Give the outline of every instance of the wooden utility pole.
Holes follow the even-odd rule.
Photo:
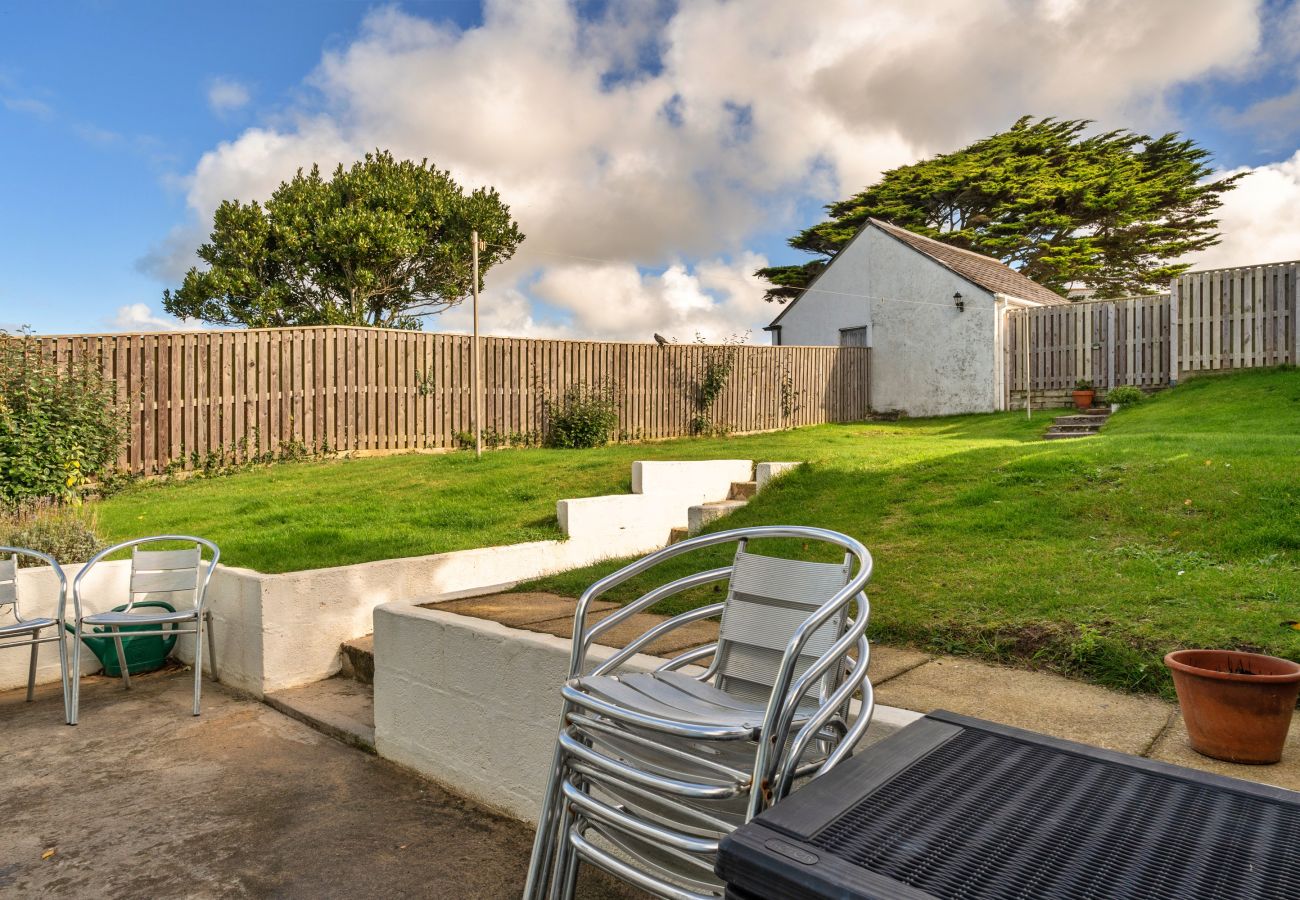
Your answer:
[[[481,377],[481,357],[479,327],[479,252],[480,244],[477,229],[472,231],[472,278],[473,332],[472,361],[472,388],[474,407],[474,422],[476,458],[481,458],[482,448],[482,429],[483,407]]]
[[[1027,419],[1032,419],[1031,393],[1032,389],[1032,362],[1030,341],[1031,337],[1030,320],[1029,314],[1026,312],[1021,315],[1024,320],[1024,330],[1025,376],[1026,410]]]

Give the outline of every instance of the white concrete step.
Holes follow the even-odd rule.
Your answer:
[[[746,500],[723,500],[696,505],[689,508],[687,529],[690,535],[696,535],[708,524],[748,504]]]
[[[375,738],[373,685],[364,684],[347,677],[334,677],[300,687],[265,694],[265,703],[283,713],[305,723],[331,737],[371,753],[375,753]]]

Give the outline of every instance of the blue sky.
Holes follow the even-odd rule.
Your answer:
[[[376,145],[448,166],[465,181],[496,183],[530,236],[519,259],[490,278],[488,327],[506,333],[625,337],[663,329],[681,338],[759,327],[770,316],[749,273],[762,262],[791,260],[783,238],[819,217],[821,204],[867,183],[880,169],[953,147],[1004,126],[1022,112],[1097,118],[1102,126],[1182,130],[1212,150],[1220,168],[1256,168],[1225,214],[1225,242],[1203,262],[1230,265],[1300,257],[1300,79],[1300,18],[1291,4],[1224,0],[1153,0],[1135,7],[1112,0],[999,0],[919,13],[913,3],[833,1],[811,22],[791,4],[629,1],[606,4],[407,2],[392,6],[330,0],[252,3],[0,2],[0,327],[27,323],[46,333],[175,326],[161,311],[161,291],[180,278],[217,199],[261,196],[298,166],[347,160]],[[456,312],[429,327],[462,327]]]

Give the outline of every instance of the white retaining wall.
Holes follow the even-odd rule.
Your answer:
[[[387,604],[374,610],[375,665],[374,703],[377,752],[519,820],[535,824],[558,730],[561,701],[559,689],[568,676],[571,642],[567,639],[510,628],[495,622],[402,604]],[[870,737],[877,740],[921,716],[907,711],[877,706]],[[639,654],[630,660],[624,670],[649,671],[662,664],[664,660]],[[592,664],[608,658],[614,651],[595,645],[587,656]]]
[[[372,611],[382,604],[447,599],[450,595],[483,593],[522,581],[616,557],[648,552],[666,545],[672,527],[686,524],[689,505],[726,497],[732,481],[750,480],[753,464],[749,459],[716,461],[636,462],[632,468],[634,494],[558,501],[557,513],[568,540],[532,542],[272,575],[219,565],[209,588],[209,606],[213,612],[219,672],[222,681],[256,696],[325,679],[340,670],[340,644],[372,632]],[[25,616],[54,615],[58,584],[47,569],[22,570],[20,586]],[[102,586],[88,585],[87,596],[106,598],[92,607],[103,610],[126,601],[128,563],[116,562],[100,565],[92,577],[103,580]],[[0,691],[26,685],[27,651],[0,649]],[[42,646],[39,682],[59,680],[57,647],[50,643]],[[192,660],[192,638],[182,637],[175,654],[184,661]],[[93,655],[87,652],[86,672],[99,669]],[[70,583],[79,566],[65,567]]]

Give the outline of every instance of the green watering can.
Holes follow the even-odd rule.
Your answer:
[[[122,634],[123,653],[126,659],[129,674],[134,675],[155,671],[163,666],[176,641],[176,635],[148,635],[136,637],[127,636],[133,631],[144,630],[158,630],[156,626],[126,626],[119,629]],[[95,637],[107,633],[107,629],[97,626],[91,635],[83,632],[82,642],[96,655],[103,667],[103,674],[109,677],[120,677],[121,671],[113,637]],[[174,607],[165,601],[148,600],[134,603],[133,608],[155,607],[174,612]],[[116,607],[113,611],[119,612],[127,610],[126,605]],[[75,633],[73,625],[66,625],[67,631]]]

